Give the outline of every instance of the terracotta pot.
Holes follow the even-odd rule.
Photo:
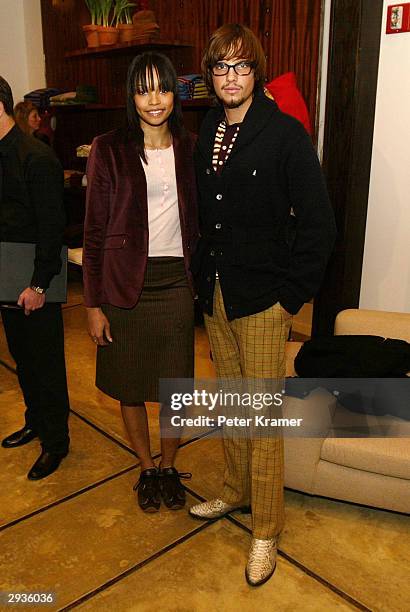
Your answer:
[[[122,43],[128,42],[132,41],[135,37],[135,28],[134,24],[120,24],[116,27],[118,27],[120,33],[119,34],[119,42]]]
[[[117,43],[119,36],[119,32],[118,28],[114,27],[98,26],[99,39],[99,43],[101,46],[108,45],[113,45]]]
[[[87,43],[87,47],[91,48],[99,46],[99,35],[98,26],[94,24],[90,24],[84,25],[82,27]]]

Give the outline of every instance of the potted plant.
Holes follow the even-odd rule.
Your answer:
[[[120,32],[119,37],[119,42],[128,42],[133,40],[135,33],[135,29],[134,25],[132,21],[131,9],[136,6],[134,2],[130,2],[127,0],[115,0],[114,14],[116,21],[116,25]]]
[[[115,17],[114,13],[111,16],[113,5],[113,0],[100,0],[99,2],[101,9],[102,24],[99,28],[99,41],[100,45],[112,45],[118,42],[119,32],[118,28],[114,27],[113,24]]]
[[[90,13],[91,23],[86,25],[82,26],[87,42],[87,46],[91,48],[99,46],[99,35],[98,28],[101,22],[101,11],[100,0],[85,0],[85,3]]]

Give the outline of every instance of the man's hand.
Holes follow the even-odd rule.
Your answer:
[[[110,325],[107,318],[99,307],[94,308],[87,308],[88,326],[89,334],[94,343],[100,346],[105,346],[112,342],[112,338],[110,330]]]
[[[29,287],[23,290],[18,299],[17,305],[24,308],[25,315],[29,315],[31,312],[41,308],[44,306],[46,298],[45,293],[41,294],[37,293]]]

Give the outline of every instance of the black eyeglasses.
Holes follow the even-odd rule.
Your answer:
[[[242,61],[235,64],[228,64],[224,62],[218,62],[213,66],[211,68],[212,74],[215,76],[224,76],[228,74],[232,67],[236,74],[240,76],[245,76],[250,74],[254,66],[253,62],[246,61]]]

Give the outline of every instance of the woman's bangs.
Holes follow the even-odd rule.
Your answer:
[[[166,70],[165,67],[158,66],[148,62],[145,66],[140,66],[136,72],[134,84],[135,91],[140,91],[144,93],[155,90],[154,82],[155,84],[155,77],[158,81],[159,89],[162,91],[170,91],[175,93],[175,85],[171,76]]]

